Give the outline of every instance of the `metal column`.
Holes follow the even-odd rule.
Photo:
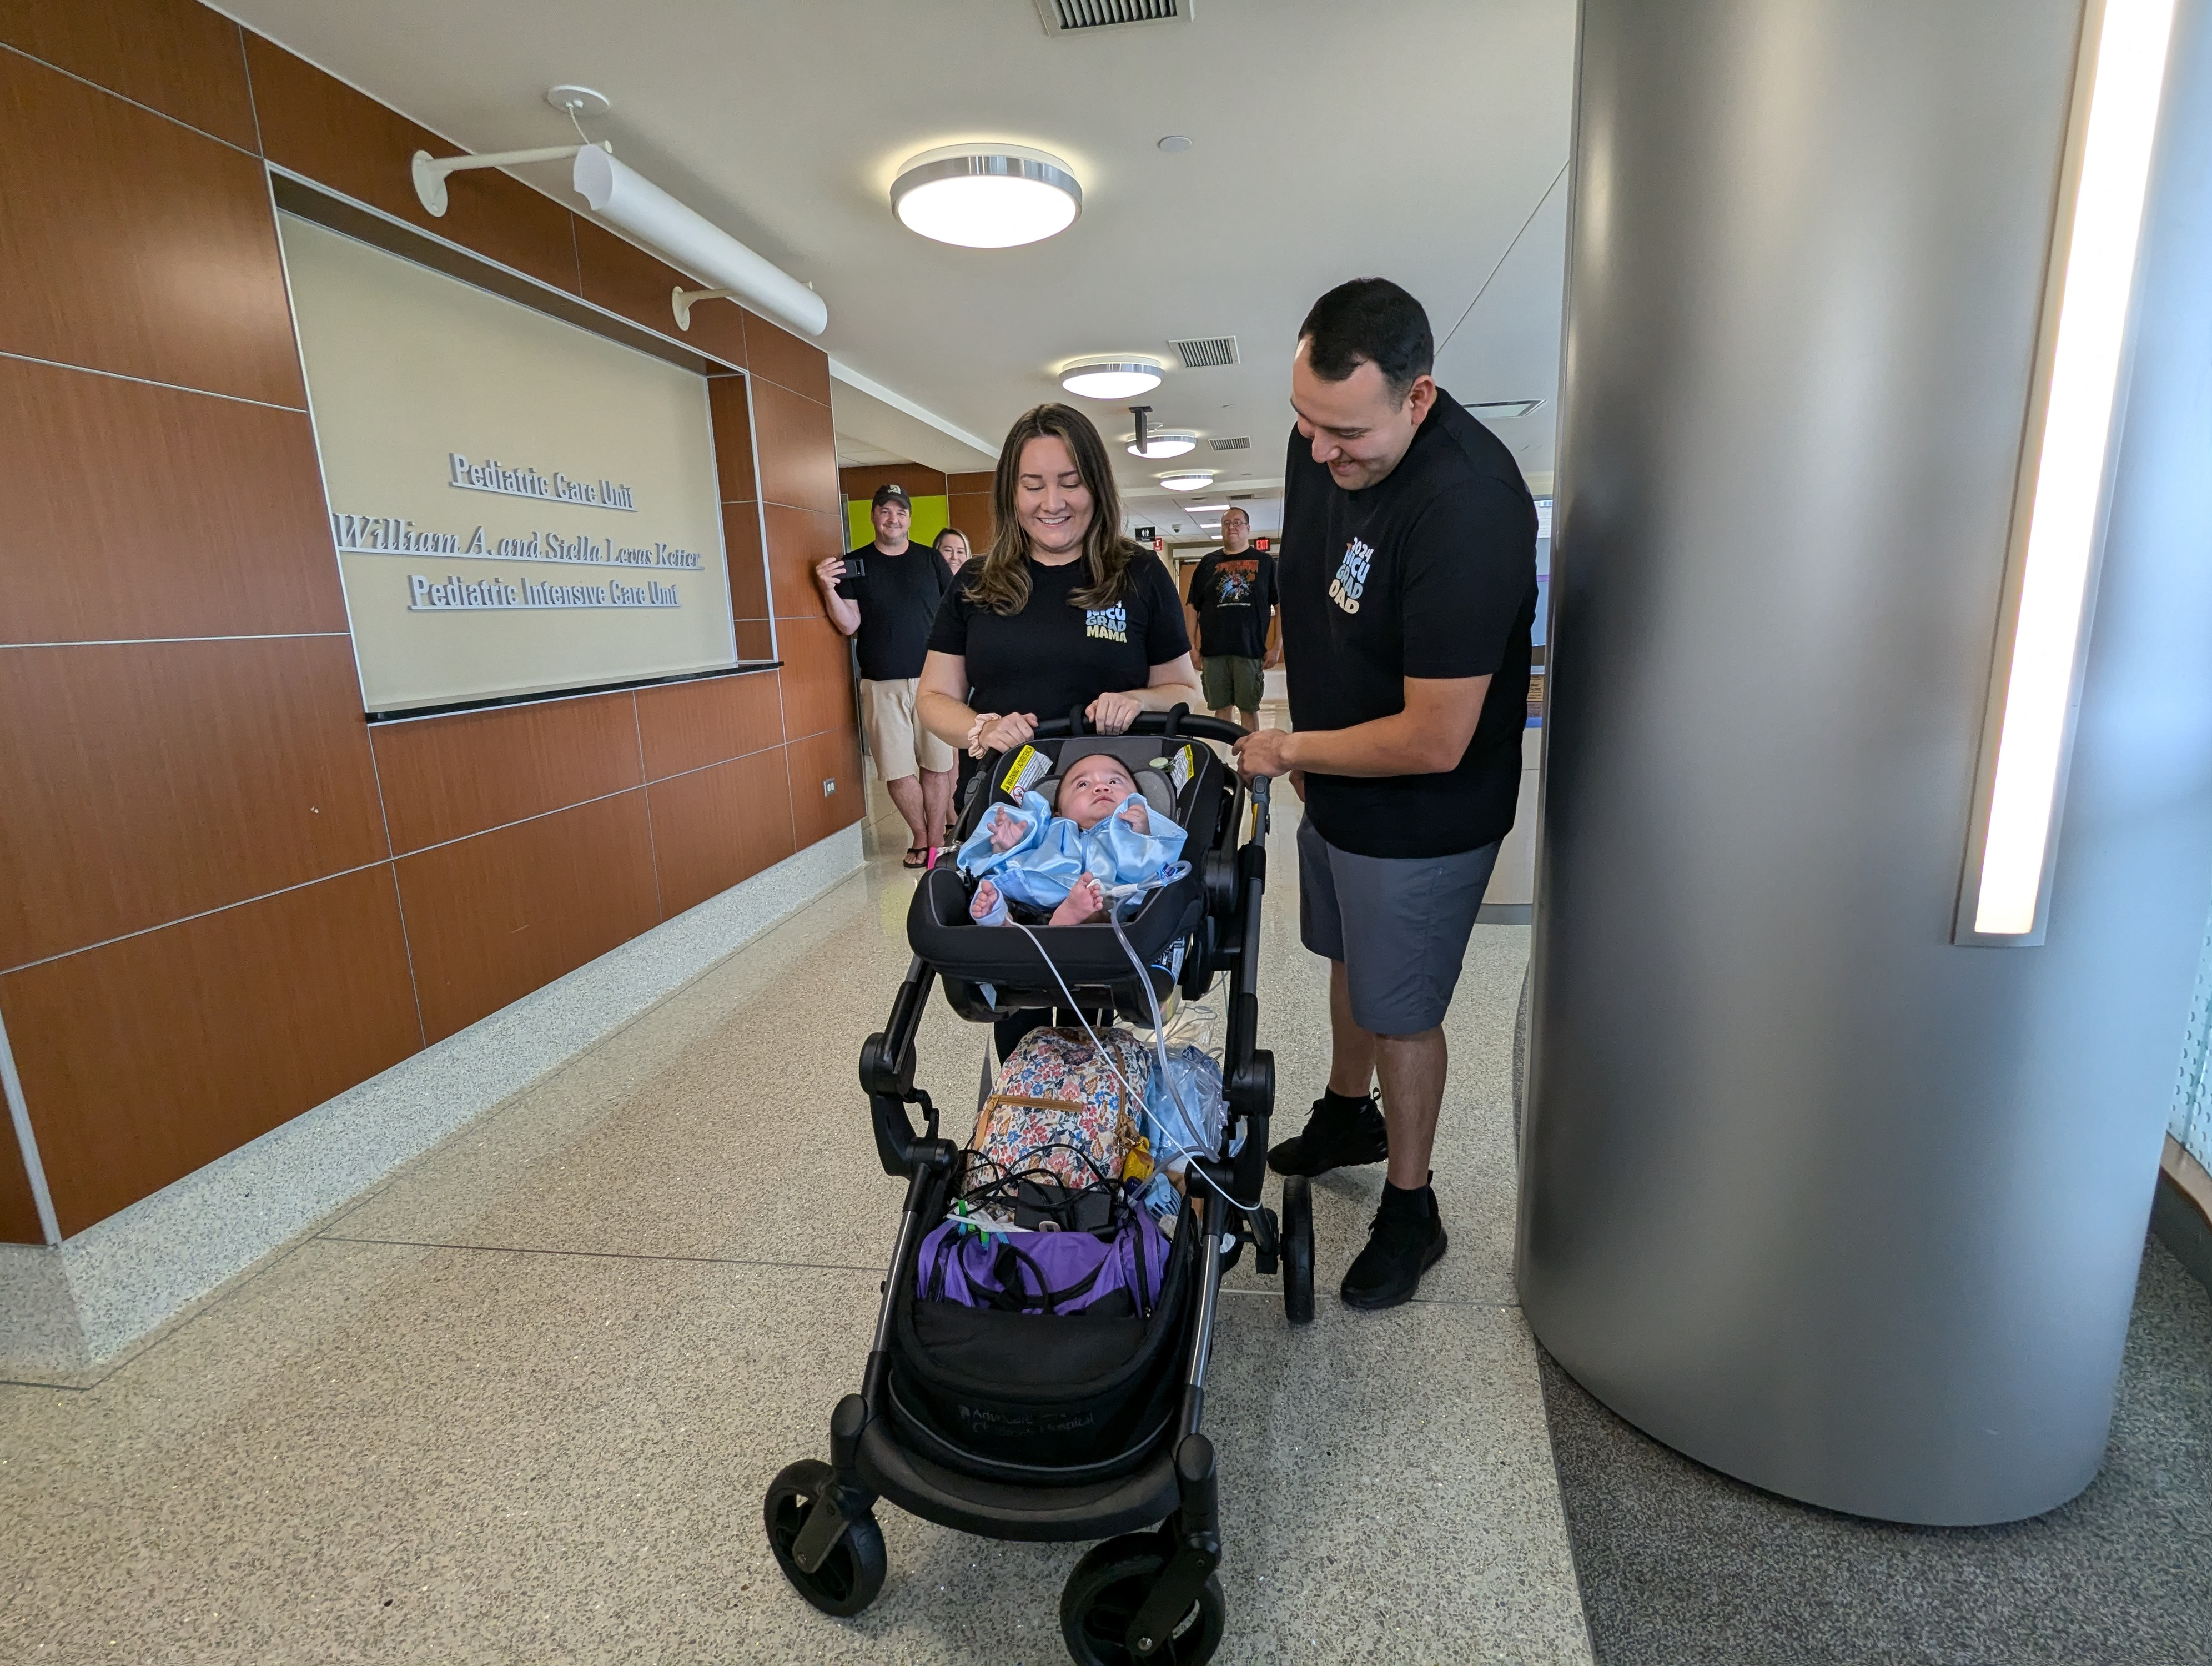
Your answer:
[[[1933,1524],[2002,1522],[2051,1509],[2087,1485],[2100,1464],[2212,877],[2212,0],[2183,0],[2145,238],[2141,332],[2045,945],[1968,949],[1951,939],[2081,11],[2067,0],[1583,0],[1581,47],[1519,1286],[1534,1332],[1569,1371],[1626,1419],[1698,1460],[1761,1487],[1848,1512]]]

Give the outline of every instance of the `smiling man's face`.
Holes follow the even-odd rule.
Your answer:
[[[1402,395],[1395,393],[1380,368],[1372,361],[1361,361],[1342,381],[1328,381],[1316,374],[1309,363],[1308,342],[1301,341],[1292,362],[1291,392],[1298,433],[1310,443],[1314,459],[1328,468],[1334,483],[1346,491],[1364,489],[1388,477],[1403,458],[1435,400],[1437,388],[1430,375],[1418,376]]]

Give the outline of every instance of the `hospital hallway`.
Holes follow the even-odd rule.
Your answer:
[[[1049,1663],[1062,1657],[1056,1602],[1079,1547],[988,1542],[879,1506],[890,1563],[882,1597],[850,1622],[817,1614],[781,1578],[759,1529],[762,1489],[784,1463],[825,1452],[830,1408],[858,1383],[902,1191],[878,1167],[852,1064],[907,964],[899,825],[878,790],[866,865],[619,1031],[476,1121],[151,1337],[92,1371],[0,1388],[1,1661]],[[1479,925],[1449,1025],[1453,1060],[1437,1169],[1452,1247],[1411,1304],[1377,1315],[1346,1310],[1334,1289],[1372,1212],[1380,1171],[1340,1172],[1316,1183],[1316,1322],[1292,1329],[1273,1282],[1237,1270],[1216,1340],[1206,1423],[1221,1451],[1228,1661],[1615,1663],[2180,1663],[2211,1660],[2212,1579],[2179,1550],[2212,1530],[2212,1301],[2154,1242],[2148,1250],[2107,1469],[2080,1499],[2033,1522],[1946,1535],[1830,1515],[1726,1481],[1628,1430],[1542,1359],[1515,1304],[1512,1038],[1528,928]],[[1286,793],[1272,836],[1261,1039],[1279,1061],[1279,1133],[1296,1128],[1326,1068],[1325,979],[1297,943],[1296,810]],[[976,1078],[983,1033],[936,1000],[924,1027],[917,1079],[957,1106]]]

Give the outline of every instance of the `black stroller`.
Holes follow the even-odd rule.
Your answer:
[[[1222,1275],[1250,1242],[1261,1274],[1281,1273],[1287,1316],[1302,1324],[1313,1317],[1311,1201],[1303,1178],[1285,1183],[1282,1217],[1259,1207],[1273,1091],[1272,1055],[1254,1046],[1268,800],[1264,780],[1250,789],[1250,837],[1239,845],[1248,792],[1205,740],[1234,741],[1243,730],[1180,708],[1141,716],[1127,737],[1085,735],[1081,714],[1042,725],[1030,747],[988,759],[959,823],[965,839],[993,802],[1018,802],[1007,783],[1049,786],[1067,746],[1117,756],[1152,804],[1185,828],[1188,875],[1147,895],[1118,934],[1106,923],[1018,931],[974,927],[965,884],[950,866],[926,873],[909,910],[913,959],[884,1031],[867,1039],[859,1066],[883,1167],[908,1186],[861,1391],[841,1399],[830,1419],[830,1462],[805,1460],[783,1468],[765,1496],[765,1528],[781,1572],[809,1602],[834,1616],[857,1614],[877,1596],[885,1575],[884,1541],[872,1510],[880,1498],[932,1521],[990,1538],[1029,1541],[1101,1541],[1079,1560],[1061,1594],[1062,1635],[1079,1663],[1205,1662],[1224,1633],[1215,1448],[1200,1429],[1206,1366]],[[950,1207],[962,1157],[927,1091],[915,1086],[915,1039],[935,979],[960,1016],[981,1024],[1040,1007],[1149,1027],[1176,987],[1195,999],[1225,970],[1231,980],[1222,1075],[1230,1135],[1220,1152],[1192,1158],[1157,1303],[1145,1317],[1050,1316],[964,1309],[916,1299],[918,1247]]]

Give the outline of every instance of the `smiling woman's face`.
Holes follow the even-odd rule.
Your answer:
[[[1094,515],[1093,499],[1063,441],[1049,435],[1028,441],[1022,448],[1015,493],[1016,517],[1030,542],[1031,553],[1048,565],[1059,565],[1079,554]]]

